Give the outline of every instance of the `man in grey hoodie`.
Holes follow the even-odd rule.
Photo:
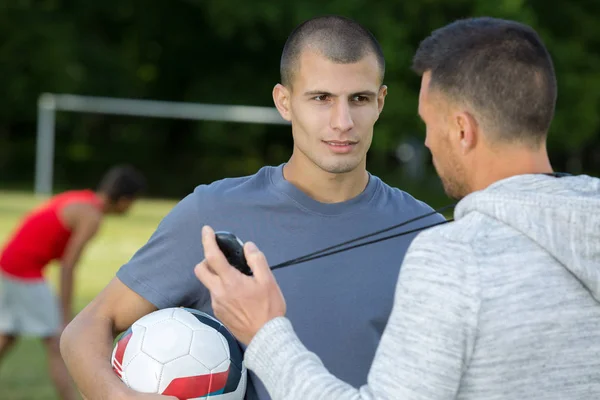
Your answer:
[[[263,254],[251,243],[246,243],[245,252],[255,276],[245,276],[231,268],[219,250],[210,227],[202,229],[206,259],[195,268],[197,276],[211,291],[214,312],[247,347],[244,363],[262,380],[273,399],[346,399],[579,400],[600,399],[600,180],[587,176],[568,176],[553,173],[546,151],[546,137],[555,110],[556,84],[552,60],[536,32],[524,24],[492,18],[474,18],[455,22],[436,31],[419,45],[412,68],[422,76],[418,111],[426,126],[426,146],[431,150],[433,162],[449,196],[460,200],[455,210],[455,222],[421,232],[412,243],[404,261],[397,286],[393,310],[373,362],[367,384],[357,389],[331,375],[317,357],[299,341],[285,313],[285,302]]]

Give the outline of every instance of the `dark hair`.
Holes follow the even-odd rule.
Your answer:
[[[313,18],[304,22],[294,29],[288,38],[284,46],[281,58],[280,67],[281,83],[286,86],[291,85],[299,63],[299,56],[306,46],[310,46],[321,53],[331,61],[342,64],[353,63],[357,62],[370,53],[375,54],[379,65],[381,80],[383,81],[385,70],[385,61],[381,47],[373,35],[365,28],[357,22],[341,16],[332,15]]]
[[[486,17],[459,20],[434,31],[429,37],[422,41],[413,59],[412,69],[419,74],[431,71],[430,88],[438,89],[453,100],[464,101],[473,106],[483,119],[481,122],[493,130],[499,140],[515,140],[536,144],[545,138],[554,115],[557,93],[555,72],[552,60],[540,37],[531,27],[518,22]]]
[[[103,193],[108,197],[110,201],[115,202],[122,198],[133,198],[141,194],[146,188],[146,181],[143,175],[133,167],[128,165],[119,165],[111,168],[103,177],[98,186],[98,191]]]

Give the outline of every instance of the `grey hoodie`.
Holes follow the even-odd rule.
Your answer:
[[[245,352],[245,363],[264,383],[273,399],[372,399],[427,400],[457,399],[466,400],[588,400],[600,398],[600,179],[585,176],[553,177],[545,175],[521,175],[502,180],[461,200],[455,210],[455,222],[421,232],[412,243],[402,266],[392,312],[365,385],[357,389],[333,377],[316,356],[301,344],[287,318],[276,318],[262,327]]]

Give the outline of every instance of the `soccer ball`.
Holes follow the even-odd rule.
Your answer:
[[[112,353],[111,362],[114,371],[127,386],[138,392],[162,394],[172,396],[181,399],[242,400],[245,396],[247,373],[243,361],[242,351],[232,334],[217,320],[207,314],[187,308],[166,308],[151,313],[140,318],[117,340]]]

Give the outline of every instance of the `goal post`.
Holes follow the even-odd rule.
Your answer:
[[[206,120],[226,122],[255,123],[288,125],[290,123],[283,119],[274,107],[265,107],[241,105],[226,105],[132,99],[61,94],[43,93],[38,99],[37,133],[36,146],[35,177],[34,191],[36,196],[48,196],[52,194],[53,184],[53,173],[55,148],[55,116],[58,111],[120,115],[195,120]]]

